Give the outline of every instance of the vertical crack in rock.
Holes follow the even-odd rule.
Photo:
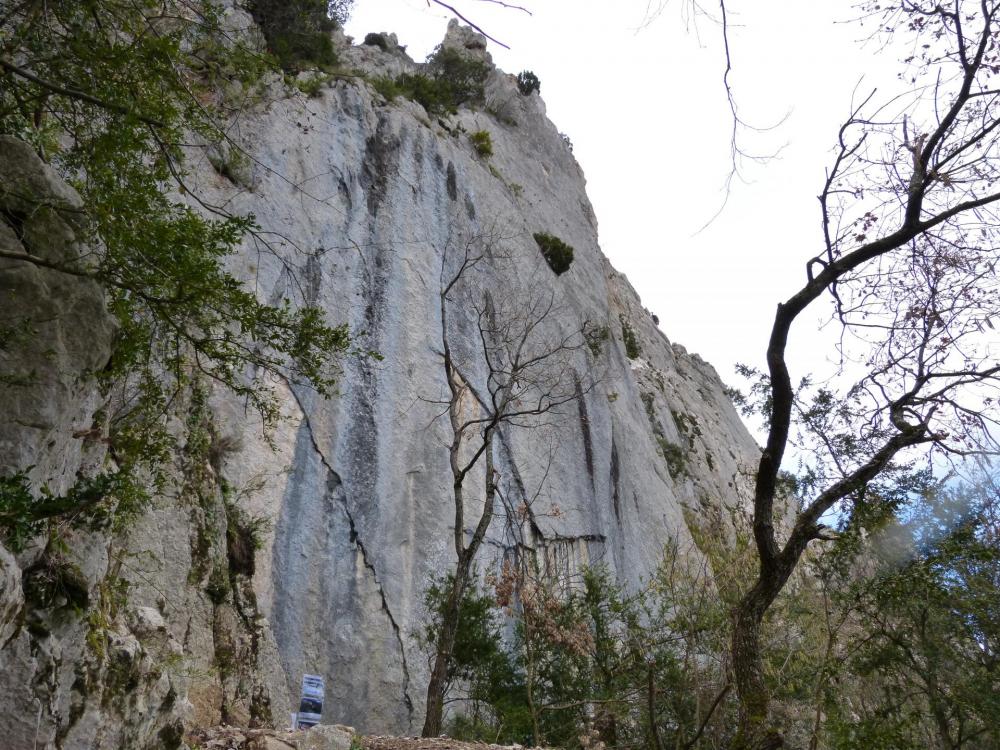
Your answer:
[[[369,212],[373,217],[377,215],[380,206],[388,194],[390,172],[401,145],[399,137],[390,132],[390,121],[388,116],[380,113],[375,133],[367,140],[361,176],[361,184],[367,194],[367,204]]]
[[[610,479],[612,490],[612,495],[613,507],[616,519],[620,523],[620,459],[614,434],[612,431],[611,454]]]
[[[457,185],[457,174],[453,162],[449,161],[448,163],[446,175],[446,186],[449,197],[452,201],[456,201],[458,196]]]
[[[322,271],[321,258],[325,251],[323,248],[309,253],[303,272],[303,295],[306,302],[310,305],[316,305],[319,299],[322,282]]]
[[[584,444],[586,466],[591,482],[592,489],[594,488],[595,476],[593,457],[593,448],[589,420],[586,403],[578,375],[574,374],[575,396],[578,406],[579,418]]]
[[[538,524],[527,492],[515,461],[514,456],[505,431],[500,429],[495,433],[499,436],[500,444],[506,456],[507,463],[510,468],[511,476],[527,511],[527,516],[533,535],[538,539],[544,541],[545,536]]]
[[[399,647],[404,680],[403,689],[403,699],[407,709],[408,720],[412,725],[414,710],[414,705],[409,692],[411,678],[401,629],[390,607],[385,591],[374,564],[371,560],[367,549],[361,538],[355,518],[344,494],[341,505],[349,524],[351,541],[361,554],[363,564],[370,572],[379,594],[381,607],[389,622]],[[294,389],[290,388],[302,414],[304,425],[308,433],[312,447],[328,474],[328,489],[343,485],[339,473],[334,470],[319,445],[306,410]]]

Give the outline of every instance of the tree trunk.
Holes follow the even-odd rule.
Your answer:
[[[464,563],[460,560],[451,587],[443,616],[437,644],[436,654],[427,691],[425,721],[422,731],[422,737],[436,737],[441,734],[444,698],[447,685],[447,675],[459,623],[460,605],[471,564],[471,557]]]
[[[525,617],[524,621],[525,633],[525,660],[526,694],[531,721],[533,745],[539,748],[545,744],[540,730],[539,713],[534,697],[535,664],[533,648],[531,644],[532,634],[529,617]]]
[[[656,696],[655,671],[653,664],[647,664],[647,707],[651,738],[653,741],[653,750],[663,750],[663,745],[661,740],[657,723]]]
[[[462,596],[471,577],[473,561],[483,541],[493,515],[496,491],[492,450],[492,436],[487,438],[485,453],[485,499],[482,514],[468,546],[461,547],[464,534],[464,528],[456,529],[456,546],[458,550],[458,560],[452,585],[442,618],[435,657],[427,692],[425,722],[422,731],[422,737],[436,737],[441,734],[445,693],[447,686],[447,675],[459,625]],[[456,523],[460,523],[463,516],[462,509],[464,502],[462,483],[457,481],[454,488],[454,498],[456,505]]]
[[[788,578],[773,570],[763,571],[756,585],[743,597],[734,614],[732,642],[731,646],[734,681],[739,703],[739,723],[737,735],[733,744],[734,750],[773,750],[785,744],[780,732],[770,724],[770,696],[764,679],[760,633],[763,616]]]

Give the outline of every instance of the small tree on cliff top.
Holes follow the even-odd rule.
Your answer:
[[[1000,373],[998,337],[994,326],[1000,311],[998,291],[1000,171],[1000,2],[962,0],[943,3],[899,0],[861,6],[893,48],[897,40],[913,51],[903,62],[904,92],[880,106],[869,96],[840,128],[837,153],[819,196],[822,213],[821,250],[808,262],[806,283],[777,308],[767,351],[767,372],[758,374],[755,405],[769,430],[757,472],[752,531],[760,560],[758,577],[735,609],[732,642],[733,671],[740,704],[740,748],[771,748],[783,745],[780,728],[771,725],[759,634],[763,617],[792,574],[811,541],[827,538],[823,519],[836,507],[845,526],[857,525],[873,503],[888,505],[901,494],[879,491],[907,476],[916,461],[960,460],[996,454],[996,393]],[[786,360],[792,324],[824,297],[832,301],[834,321],[842,327],[842,366],[834,379],[818,388],[806,380],[794,385]],[[797,511],[788,533],[779,533],[775,509],[781,466],[790,445],[809,457],[800,478]]]

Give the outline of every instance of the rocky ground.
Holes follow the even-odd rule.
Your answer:
[[[221,726],[194,731],[186,736],[186,745],[193,750],[530,750],[518,745],[504,746],[482,743],[463,742],[445,737],[433,738],[421,738],[382,736],[364,736],[356,734],[353,728],[340,725],[320,725],[308,730],[293,731],[289,730],[250,729],[227,726]]]
[[[185,745],[192,750],[352,750],[360,750],[362,738],[355,733],[353,728],[340,725],[320,725],[308,730],[287,730],[253,729],[224,725],[205,729],[198,729],[185,736]]]
[[[364,750],[533,750],[520,745],[506,746],[477,742],[465,742],[445,737],[431,738],[417,738],[382,736],[367,736],[360,739]]]

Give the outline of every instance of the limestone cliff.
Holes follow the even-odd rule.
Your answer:
[[[426,583],[453,563],[449,426],[440,404],[448,389],[442,365],[441,271],[472,242],[486,257],[449,302],[448,338],[461,356],[472,391],[482,393],[488,374],[477,349],[476,307],[487,292],[496,308],[514,312],[546,299],[552,310],[539,323],[540,337],[579,341],[560,362],[576,392],[542,419],[503,428],[495,463],[509,510],[495,518],[479,568],[488,569],[520,542],[553,577],[604,562],[621,581],[637,581],[654,569],[665,541],[674,539],[695,552],[707,535],[726,540],[744,508],[747,480],[758,450],[734,411],[713,368],[665,338],[629,284],[602,255],[582,172],[536,94],[521,95],[512,75],[491,71],[484,106],[439,119],[408,99],[385,100],[365,78],[419,68],[385,35],[381,45],[345,46],[340,53],[347,67],[365,74],[331,77],[311,97],[279,82],[233,126],[233,139],[246,153],[191,149],[190,186],[205,202],[256,215],[267,245],[248,242],[236,269],[270,302],[300,296],[324,308],[333,323],[348,322],[360,353],[345,360],[337,396],[325,400],[306,387],[275,381],[285,418],[268,437],[229,395],[215,392],[201,426],[212,441],[211,460],[194,467],[177,457],[178,489],[164,495],[124,534],[76,534],[67,552],[86,584],[83,605],[45,613],[21,593],[33,559],[1,552],[0,698],[7,709],[0,723],[13,748],[161,746],[184,724],[282,722],[303,671],[327,676],[326,720],[384,732],[419,731],[428,660],[415,643]],[[4,426],[0,441],[3,474],[33,463],[37,481],[60,482],[87,465],[86,437],[100,398],[85,376],[107,360],[113,330],[92,284],[10,262],[0,267],[2,301],[41,320],[28,365],[49,374],[26,391],[3,384]],[[34,194],[71,193],[34,155],[7,142],[0,181],[31,173]],[[557,276],[543,260],[534,233],[550,233],[575,248],[570,269]],[[232,557],[232,527],[253,521],[263,541],[250,566]],[[39,224],[33,246],[72,253],[72,226]],[[481,38],[454,26],[444,44],[488,60]],[[127,596],[110,611],[105,596],[111,579],[127,583]],[[493,155],[479,154],[470,134],[489,132]],[[26,234],[0,222],[0,241],[22,243]],[[86,636],[99,627],[107,648],[96,654]],[[85,347],[71,333],[87,330]]]

